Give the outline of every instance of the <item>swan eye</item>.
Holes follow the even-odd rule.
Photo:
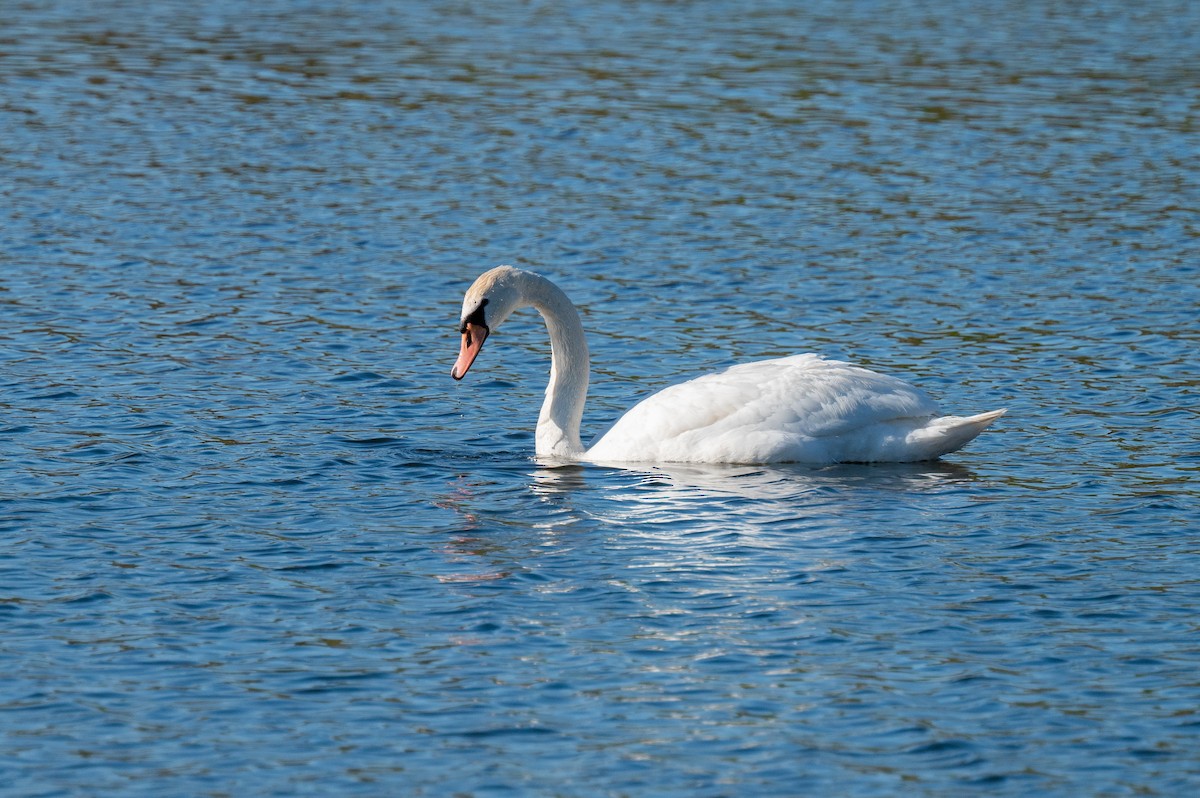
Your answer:
[[[459,329],[459,333],[467,333],[467,324],[473,324],[486,327],[484,308],[488,303],[488,299],[484,298],[478,307],[469,315],[463,319]]]

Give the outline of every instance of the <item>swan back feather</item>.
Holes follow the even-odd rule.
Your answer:
[[[634,406],[586,452],[589,460],[606,461],[707,462],[821,462],[905,459],[904,443],[909,433],[928,424],[940,412],[936,403],[922,391],[898,379],[811,353],[738,365],[667,388]]]

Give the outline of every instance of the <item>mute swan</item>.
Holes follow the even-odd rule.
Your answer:
[[[943,416],[927,394],[901,380],[811,353],[738,365],[666,388],[636,404],[586,451],[580,440],[580,425],[589,379],[589,351],[578,312],[564,293],[545,277],[504,265],[481,274],[465,294],[460,321],[461,349],[450,376],[461,381],[480,352],[488,336],[517,309],[531,305],[543,315],[551,340],[551,364],[549,382],[536,429],[536,456],[568,461],[617,462],[767,463],[900,462],[930,460],[963,447],[1006,411],[999,410],[966,417]]]

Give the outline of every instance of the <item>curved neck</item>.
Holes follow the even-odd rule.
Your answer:
[[[554,284],[541,276],[526,272],[527,276],[521,287],[525,300],[543,315],[551,340],[551,365],[549,381],[537,425],[535,439],[537,456],[561,459],[578,459],[584,452],[580,437],[580,426],[589,380],[589,352],[579,314],[567,296]]]

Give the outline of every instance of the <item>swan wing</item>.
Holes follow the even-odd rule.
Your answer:
[[[739,365],[666,388],[629,409],[587,452],[588,460],[620,462],[819,462],[927,459],[940,455],[912,447],[912,432],[926,428],[940,414],[936,403],[922,391],[898,379],[812,353]]]

